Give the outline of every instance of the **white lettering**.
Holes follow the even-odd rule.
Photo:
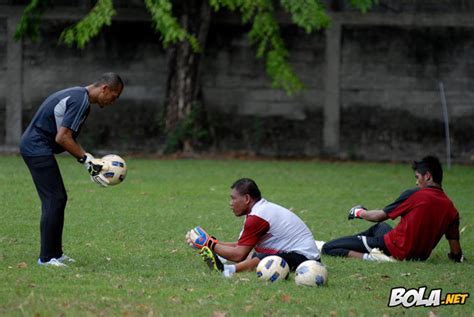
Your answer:
[[[427,307],[432,306],[438,306],[442,303],[440,301],[442,289],[432,289],[428,297],[429,298],[425,298],[425,294],[427,287],[421,287],[418,289],[406,289],[402,287],[391,289],[391,294],[388,306],[393,307],[400,305],[406,308],[414,306],[423,306]]]
[[[391,294],[389,303],[388,307],[393,307],[397,306],[401,304],[403,300],[403,295],[405,294],[406,290],[405,288],[401,287],[399,288],[394,288],[391,290]]]
[[[411,289],[405,293],[404,300],[402,301],[402,305],[407,308],[412,306],[418,302],[422,296],[417,289]],[[410,301],[410,297],[412,297],[412,298]]]
[[[440,304],[441,293],[441,289],[435,289],[433,290],[432,290],[428,299],[425,305],[426,306],[439,306]]]

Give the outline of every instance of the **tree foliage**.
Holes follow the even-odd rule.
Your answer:
[[[360,10],[365,13],[366,12],[372,7],[374,3],[377,3],[377,0],[350,0],[350,1],[352,5]]]
[[[322,2],[318,0],[208,0],[214,11],[225,9],[240,13],[243,24],[252,24],[248,36],[249,40],[256,48],[256,57],[266,59],[266,70],[271,79],[274,88],[284,89],[288,94],[292,94],[302,89],[303,85],[294,72],[289,63],[289,53],[281,36],[280,27],[276,15],[277,10],[281,8],[291,16],[291,21],[308,33],[330,26],[330,19]],[[155,31],[160,34],[162,43],[166,46],[182,41],[188,41],[195,53],[200,53],[200,44],[195,36],[181,26],[178,20],[173,14],[173,0],[144,0],[145,5],[151,16]],[[60,40],[69,45],[76,45],[80,48],[84,48],[89,41],[99,34],[104,25],[110,25],[115,12],[112,0],[97,0],[95,5],[88,14],[74,25],[64,30],[61,35]],[[15,37],[28,36],[34,39],[39,37],[39,27],[42,16],[51,4],[51,0],[32,0],[26,8],[16,31]],[[365,13],[377,0],[350,0],[350,4]]]
[[[250,42],[257,46],[257,58],[266,58],[266,70],[271,79],[274,88],[283,88],[289,95],[302,89],[303,85],[292,69],[288,61],[289,55],[280,33],[280,28],[275,13],[275,2],[271,0],[209,0],[212,6],[216,12],[221,8],[225,8],[231,11],[239,11],[242,16],[242,22],[252,24],[248,35]],[[312,32],[313,30],[328,26],[330,20],[319,0],[307,0],[303,1],[285,0],[281,0],[280,3],[285,10],[290,13],[293,23],[304,29],[308,33]]]
[[[29,37],[34,40],[38,39],[40,32],[40,25],[42,16],[50,6],[50,0],[31,0],[27,7],[25,9],[14,35],[15,39],[19,39],[24,36]]]
[[[71,46],[75,44],[80,48],[83,49],[90,40],[99,34],[102,28],[106,25],[110,25],[112,21],[112,18],[117,12],[114,10],[112,0],[98,0],[96,4],[89,13],[75,25],[64,30],[61,35],[60,39],[68,45]]]
[[[165,47],[171,44],[186,40],[190,43],[195,52],[200,52],[200,46],[195,36],[189,33],[184,29],[182,28],[177,19],[172,12],[172,3],[168,0],[145,0],[145,4],[152,17],[155,31],[161,34],[161,38],[162,42]]]

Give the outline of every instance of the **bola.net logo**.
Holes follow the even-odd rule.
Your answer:
[[[415,307],[433,307],[443,305],[464,305],[471,294],[466,292],[462,293],[447,293],[442,299],[442,289],[433,289],[425,295],[427,287],[424,286],[419,288],[407,289],[403,287],[392,288],[388,305],[388,307],[395,307],[401,305],[406,308]]]

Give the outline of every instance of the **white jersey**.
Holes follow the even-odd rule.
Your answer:
[[[317,260],[321,257],[315,243],[314,237],[311,232],[304,222],[295,214],[286,208],[270,202],[262,198],[252,208],[251,212],[247,215],[241,235],[237,244],[244,245],[252,245],[256,252],[270,254],[285,253],[294,252],[303,255],[309,259]]]

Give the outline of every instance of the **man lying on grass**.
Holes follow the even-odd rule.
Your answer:
[[[464,260],[459,239],[459,214],[451,201],[444,192],[441,186],[443,175],[442,167],[438,159],[432,156],[428,156],[419,161],[415,161],[412,167],[415,173],[417,188],[404,191],[399,198],[381,210],[373,210],[369,211],[360,205],[352,208],[349,212],[348,220],[358,218],[378,223],[367,230],[356,235],[344,237],[327,242],[322,248],[322,252],[327,255],[360,258],[365,260],[378,261],[411,260],[419,260],[423,261],[427,259],[443,235],[445,235],[450,247],[449,259],[459,262]],[[383,221],[394,218],[401,217],[400,223],[393,229]]]
[[[236,181],[231,187],[231,195],[230,206],[237,217],[246,216],[243,229],[237,242],[221,242],[208,234],[199,226],[189,231],[186,235],[186,242],[200,251],[201,256],[211,269],[222,272],[226,276],[230,276],[236,272],[254,270],[262,258],[271,255],[277,255],[281,257],[288,263],[290,270],[294,271],[299,264],[307,260],[320,260],[320,255],[311,232],[304,222],[290,210],[268,201],[261,197],[260,191],[256,183],[250,179],[244,178]],[[218,256],[235,263],[224,265]]]

